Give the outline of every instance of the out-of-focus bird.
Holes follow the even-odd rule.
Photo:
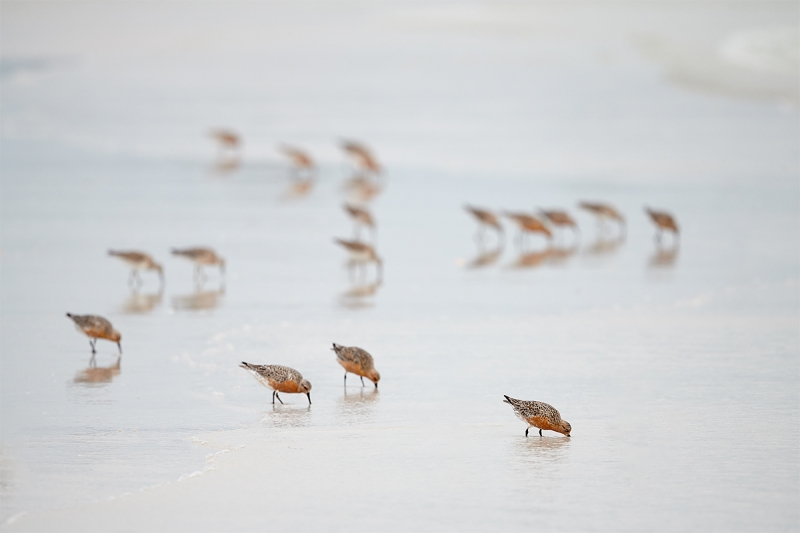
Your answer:
[[[362,387],[364,384],[363,378],[366,377],[373,382],[376,389],[381,376],[374,366],[374,360],[371,354],[360,348],[356,347],[346,347],[333,343],[332,350],[336,353],[337,361],[345,370],[344,379],[344,384],[346,387],[346,378],[348,372],[358,375],[361,379]]]
[[[315,168],[314,160],[309,156],[307,152],[297,148],[285,145],[280,145],[279,150],[290,159],[296,172],[304,172],[311,173]]]
[[[529,214],[521,213],[506,212],[505,215],[516,223],[520,230],[518,238],[519,242],[521,243],[524,236],[534,233],[540,233],[546,236],[549,242],[552,238],[552,232],[541,220]]]
[[[133,286],[143,283],[140,274],[141,271],[154,270],[158,273],[162,286],[164,281],[163,269],[161,265],[153,260],[151,256],[143,252],[135,251],[121,251],[109,250],[108,255],[116,257],[120,259],[130,267],[131,271],[128,283]]]
[[[550,430],[558,432],[570,438],[571,430],[571,425],[567,422],[561,419],[560,413],[552,406],[546,403],[537,401],[525,401],[512,398],[504,394],[505,399],[504,402],[511,405],[516,416],[529,425],[524,434],[527,438],[530,427],[535,427],[539,429],[539,435],[542,436],[542,430]]]
[[[121,335],[106,318],[95,315],[74,315],[66,312],[66,316],[73,320],[77,329],[89,337],[92,354],[96,353],[95,347],[97,339],[104,339],[117,343],[120,354],[122,353],[121,344]]]
[[[492,212],[486,209],[479,208],[468,205],[464,205],[465,210],[472,214],[478,222],[478,240],[483,241],[483,233],[487,227],[496,231],[499,235],[503,235],[503,228],[498,217]]]
[[[368,148],[360,143],[352,141],[343,141],[341,145],[343,149],[354,161],[357,167],[364,171],[376,174],[380,174],[382,170],[381,166]]]
[[[350,204],[344,204],[343,208],[354,221],[354,234],[356,239],[358,239],[360,232],[362,226],[369,228],[371,234],[374,234],[375,224],[373,216],[366,208]]]
[[[679,229],[673,216],[665,211],[655,211],[646,206],[644,209],[656,226],[657,230],[656,236],[656,240],[660,241],[664,231],[671,231],[677,239],[679,236]]]
[[[224,129],[216,129],[209,132],[210,137],[217,142],[219,149],[219,155],[220,159],[224,159],[228,156],[236,156],[241,145],[241,137],[236,133],[230,130]]]
[[[579,229],[575,221],[566,211],[553,209],[549,210],[540,209],[539,212],[552,226],[559,227],[570,227],[574,232],[579,233]]]
[[[217,266],[223,275],[225,271],[225,260],[218,255],[214,250],[204,247],[194,247],[185,249],[172,249],[171,254],[178,256],[183,257],[193,262],[195,266],[195,279],[201,279],[205,277],[202,267],[209,266]]]
[[[304,379],[300,372],[292,368],[280,365],[258,365],[242,362],[239,366],[249,372],[263,385],[273,391],[272,403],[275,404],[275,397],[282,405],[283,403],[278,394],[279,392],[288,393],[303,393],[307,395],[310,407],[311,403],[310,392],[312,388],[311,384],[308,380]]]
[[[336,238],[335,242],[347,250],[350,255],[350,259],[348,263],[348,268],[359,267],[364,269],[366,273],[366,268],[369,263],[375,263],[378,278],[382,277],[382,260],[376,253],[373,247],[367,244],[357,241],[352,241]]]
[[[590,202],[582,201],[577,205],[581,208],[591,213],[596,216],[598,223],[602,226],[607,221],[612,220],[618,223],[622,232],[624,232],[626,227],[626,222],[624,216],[616,209],[612,206],[608,204],[597,202]]]

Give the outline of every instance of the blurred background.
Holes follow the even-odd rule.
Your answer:
[[[799,9],[796,2],[68,2],[1,2],[0,7],[0,525],[3,530],[153,530],[346,529],[365,521],[384,530],[432,529],[663,530],[791,530],[800,526],[800,292],[800,121]],[[268,392],[236,365],[241,361],[297,367],[314,385],[312,409],[297,395],[273,409]],[[554,433],[529,439],[501,395],[552,403],[573,426],[571,440]],[[370,350],[383,377],[378,394],[351,378],[345,390],[331,342]],[[580,230],[556,229],[552,242],[536,234],[520,244],[518,226],[502,212],[537,214],[540,209],[565,210]],[[63,313],[104,315],[122,332],[124,353],[101,339],[96,358]],[[144,250],[164,266],[165,282],[144,271],[141,284],[127,283],[130,269],[107,250]],[[203,279],[171,247],[208,246],[226,260],[225,273],[209,267]],[[383,264],[352,265],[336,238],[369,244]],[[607,202],[624,215],[626,230],[596,220],[579,201]],[[681,234],[660,239],[644,205],[673,214]],[[498,214],[503,233],[480,229],[466,203]],[[367,210],[375,226],[357,228],[344,203]],[[363,146],[379,170],[343,146],[348,141]]]

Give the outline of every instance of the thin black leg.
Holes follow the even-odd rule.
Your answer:
[[[362,387],[366,386],[365,385],[363,380],[363,376],[360,376],[361,384],[362,382]]]
[[[344,377],[344,385],[346,388],[346,384],[347,372],[345,372]]]
[[[274,391],[275,395],[275,396],[281,404],[284,404],[280,398],[276,390],[275,393]]]
[[[92,352],[92,354],[95,354],[96,352],[95,346],[96,340],[97,339],[90,339],[90,344]]]
[[[542,434],[542,429],[539,429],[539,433],[540,437],[544,436]]]
[[[272,403],[274,406],[275,402],[276,391],[273,391],[272,399]]]
[[[525,435],[525,437],[528,437],[528,434],[529,428],[526,428]]]

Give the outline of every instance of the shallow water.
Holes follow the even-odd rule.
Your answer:
[[[361,98],[314,84],[298,97],[290,90],[310,75],[289,70],[272,86],[260,74],[248,81],[244,71],[194,50],[155,60],[155,74],[136,61],[110,68],[121,44],[76,70],[56,71],[30,89],[4,79],[2,163],[2,450],[2,514],[5,530],[155,530],[348,529],[362,524],[382,529],[717,530],[792,530],[800,525],[798,269],[800,265],[797,110],[766,101],[733,100],[674,87],[615,38],[592,37],[623,57],[614,67],[588,61],[584,42],[550,36],[542,42],[573,61],[536,64],[521,78],[512,73],[521,60],[544,52],[527,41],[460,31],[423,34],[402,10],[389,13],[386,37],[363,28],[334,46],[329,87],[350,87],[343,59],[355,57],[354,80],[368,80],[369,63],[353,45],[360,38],[407,61],[418,60],[400,90],[387,83],[370,86],[370,116],[347,122]],[[354,131],[373,144],[389,168],[380,192],[368,205],[378,220],[377,247],[385,262],[383,282],[351,280],[333,238],[353,235],[342,208],[350,172],[334,149],[337,136]],[[502,249],[476,243],[474,222],[461,208],[466,202],[498,209],[566,206],[578,216],[582,234],[574,247],[564,235],[555,252],[534,238],[525,254],[518,250],[509,224]],[[236,115],[249,107],[261,114],[305,110],[258,130],[255,118],[242,121],[248,143],[242,166],[223,173],[210,162],[212,147],[197,139],[215,119],[205,111],[219,101]],[[286,405],[270,406],[270,394],[237,365],[242,361],[295,366],[313,383],[311,409],[304,396],[284,395]],[[280,140],[280,123],[298,143],[322,149],[319,180],[306,193],[290,183],[283,161],[263,155]],[[527,438],[502,394],[552,403],[574,427],[571,439],[552,433]],[[361,346],[374,354],[382,379],[378,392],[351,377],[345,389],[330,343]],[[102,314],[122,331],[124,354],[119,362],[114,344],[101,341],[93,369],[87,340],[75,332],[64,312]],[[149,274],[138,293],[128,290],[126,266],[104,254],[109,247],[148,250],[165,265],[166,287]],[[191,266],[167,253],[172,246],[211,245],[228,260],[224,279],[211,269],[203,286],[194,286]],[[612,202],[629,218],[626,238],[601,237],[592,219],[574,208],[578,200],[595,198]],[[235,99],[226,84],[203,83],[181,107],[182,85],[157,76],[168,65],[186,65],[182,76],[209,70],[243,82]],[[683,229],[679,247],[656,245],[643,204],[672,210]],[[539,103],[524,108],[550,136],[519,125],[514,104],[526,105],[531,95],[502,87],[520,79],[535,80]],[[7,126],[33,105],[57,126],[26,136]],[[463,58],[448,73],[441,92],[423,90],[440,60]],[[321,43],[303,34],[292,57],[313,57]],[[494,65],[497,80],[465,84],[485,65]],[[81,87],[103,92],[95,108],[73,89]],[[452,45],[447,53],[424,55],[430,40]],[[430,123],[409,112],[410,103],[432,113]],[[71,116],[86,105],[97,112],[84,121]],[[301,13],[289,11],[284,20],[301,27]],[[508,154],[527,145],[533,150],[508,162]],[[160,144],[146,140],[147,129],[159,131]],[[262,61],[278,64],[289,59],[266,54]],[[105,130],[111,150],[93,136]],[[257,98],[264,85],[272,88],[268,100]],[[332,12],[334,17],[381,17]]]

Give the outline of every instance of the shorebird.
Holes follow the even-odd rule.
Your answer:
[[[483,238],[483,233],[487,227],[492,228],[498,232],[498,236],[502,236],[503,232],[503,228],[497,216],[489,210],[473,207],[469,205],[465,205],[464,208],[476,218],[479,224],[478,227],[478,240],[482,242]]]
[[[281,404],[283,403],[277,392],[292,393],[304,393],[308,396],[309,406],[311,405],[310,392],[312,386],[310,382],[304,378],[298,371],[288,367],[280,365],[256,365],[243,362],[238,366],[250,372],[261,384],[273,391],[272,404],[274,405],[276,397]]]
[[[94,315],[74,315],[66,312],[66,316],[73,320],[77,329],[90,338],[90,344],[93,354],[97,353],[95,347],[97,339],[105,339],[117,343],[120,354],[122,353],[121,344],[121,335],[108,320],[102,317]]]
[[[208,134],[219,143],[221,150],[237,150],[242,142],[239,135],[231,130],[221,129],[217,129],[212,131]]]
[[[134,286],[138,283],[144,283],[140,276],[140,271],[150,270],[154,270],[159,274],[160,282],[163,286],[164,280],[163,269],[161,265],[153,260],[151,256],[145,253],[137,251],[121,251],[109,250],[107,255],[117,257],[127,264],[131,269],[131,273],[128,281],[129,285]]]
[[[343,141],[341,145],[345,152],[352,157],[357,167],[365,171],[380,175],[382,169],[370,150],[362,144],[352,141]]]
[[[544,210],[540,209],[539,212],[552,226],[557,227],[570,228],[576,236],[580,233],[579,229],[575,221],[566,211],[558,210]]]
[[[520,231],[518,239],[521,244],[524,236],[533,233],[542,233],[550,242],[552,239],[552,232],[541,220],[530,214],[506,212],[504,215],[513,220],[518,224]]]
[[[344,204],[343,208],[350,216],[354,221],[354,229],[355,231],[354,235],[356,239],[359,237],[361,227],[364,226],[370,228],[370,234],[374,236],[375,222],[373,217],[369,211],[365,208],[349,204]]]
[[[626,227],[626,220],[620,212],[610,205],[598,202],[590,202],[582,201],[577,205],[581,208],[595,215],[601,228],[604,227],[605,222],[609,220],[615,221],[619,224],[621,232],[624,232]]]
[[[552,406],[546,403],[535,401],[525,401],[511,398],[504,394],[505,399],[504,402],[511,405],[516,416],[528,424],[525,433],[526,438],[530,427],[535,427],[539,429],[539,435],[542,436],[542,430],[550,430],[558,432],[570,437],[571,429],[571,425],[567,422],[561,419],[559,412]]]
[[[665,230],[671,231],[676,239],[679,237],[679,229],[675,220],[671,214],[663,211],[655,211],[646,206],[645,206],[644,210],[650,217],[657,227],[656,240],[660,242],[662,234]]]
[[[297,174],[304,172],[308,174],[314,173],[315,165],[313,159],[304,151],[290,146],[282,145],[278,149],[290,159]]]
[[[225,273],[225,260],[219,256],[215,251],[209,248],[201,247],[193,247],[195,248],[179,249],[172,248],[171,253],[174,255],[184,257],[195,264],[195,279],[204,278],[203,266],[218,266],[221,275]]]
[[[362,349],[357,347],[346,347],[333,343],[332,350],[336,353],[337,361],[345,370],[344,379],[344,385],[346,386],[347,372],[352,373],[360,376],[362,387],[364,384],[363,378],[365,377],[374,383],[376,389],[380,378],[380,374],[374,367],[374,359],[369,353]]]
[[[373,247],[367,244],[356,241],[350,241],[336,238],[335,242],[345,248],[350,254],[350,259],[348,263],[348,269],[350,270],[354,267],[362,267],[366,273],[367,263],[375,263],[377,275],[379,279],[382,277],[382,260],[377,255]]]

